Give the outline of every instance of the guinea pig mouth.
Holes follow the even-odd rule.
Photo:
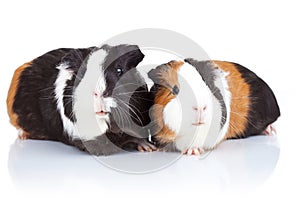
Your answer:
[[[109,114],[110,113],[102,110],[97,112],[96,111],[96,115],[101,116],[105,116]]]

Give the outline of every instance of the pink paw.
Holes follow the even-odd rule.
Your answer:
[[[263,133],[268,136],[275,135],[276,134],[276,130],[274,126],[275,125],[269,124],[271,125],[268,125],[266,129],[265,129]]]
[[[158,150],[154,145],[149,143],[149,142],[142,142],[137,145],[137,150],[141,152],[150,152]]]
[[[187,149],[183,151],[182,150],[182,154],[189,155],[187,156],[194,155],[198,156],[200,155],[205,152],[204,151],[202,148],[198,147],[194,147],[192,148]]]

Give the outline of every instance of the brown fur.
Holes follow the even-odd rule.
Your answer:
[[[166,105],[173,99],[177,97],[172,93],[172,89],[176,84],[179,88],[180,87],[178,83],[178,77],[177,70],[185,63],[181,61],[171,61],[162,67],[157,74],[158,82],[161,86],[155,95],[155,99],[154,100],[155,106],[152,112],[152,116],[156,121],[159,131],[156,135],[156,137],[159,141],[161,143],[167,143],[171,142],[175,140],[176,135],[168,126],[164,124],[163,119],[163,110]]]
[[[174,70],[176,70],[177,73],[178,69],[185,63],[182,61],[170,61],[167,65],[171,66]]]
[[[240,73],[232,63],[220,61],[212,61],[220,68],[224,71],[230,73],[226,78],[228,82],[229,90],[231,94],[230,115],[230,123],[229,128],[226,134],[224,139],[232,138],[236,137],[243,136],[245,130],[247,125],[250,101],[249,97],[250,95],[250,87],[245,81],[242,77]]]
[[[161,143],[165,143],[173,141],[175,138],[175,133],[166,125],[165,124],[163,120],[163,110],[166,105],[173,99],[175,98],[175,94],[174,96],[167,88],[161,87],[157,93],[155,99],[155,105],[152,111],[152,116],[156,121],[157,126],[158,130],[156,130],[156,137],[159,141]]]
[[[182,64],[183,66],[183,62],[179,61],[179,62],[174,61],[170,61],[169,63],[162,65],[155,69],[156,70],[155,77],[155,83],[159,84],[159,85],[169,89],[169,91],[170,92],[171,92],[173,87],[176,85],[179,87],[180,87],[178,83],[178,76],[177,71]],[[167,92],[168,92],[168,91],[164,91]]]
[[[22,73],[27,67],[31,66],[31,62],[29,62],[24,64],[15,70],[11,83],[8,93],[7,100],[6,99],[7,105],[7,111],[10,119],[10,123],[18,129],[22,129],[21,128],[18,124],[18,116],[13,110],[13,104],[15,100],[16,91],[17,91],[19,83],[19,79]],[[24,131],[23,131],[22,135],[19,136],[20,139],[26,139],[28,135],[28,133]]]

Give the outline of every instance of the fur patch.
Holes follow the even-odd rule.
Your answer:
[[[163,112],[163,120],[166,126],[167,125],[174,133],[178,133],[180,131],[180,127],[182,120],[182,112],[181,108],[180,103],[177,98],[174,98],[164,107]]]
[[[94,104],[93,93],[97,86],[99,91],[103,93],[106,88],[105,78],[103,71],[103,64],[107,54],[106,50],[100,49],[91,54],[87,60],[86,67],[86,71],[82,79],[75,90],[74,93],[76,100],[74,103],[74,112],[76,116],[76,130],[71,137],[75,138],[79,138],[85,140],[90,140],[94,139],[98,136],[103,134],[107,131],[108,127],[107,123],[108,119],[97,119],[95,113],[94,108]]]
[[[24,64],[15,70],[11,83],[8,93],[7,100],[6,99],[7,107],[7,111],[10,119],[10,123],[18,129],[19,129],[20,134],[19,135],[20,138],[25,139],[26,139],[27,136],[29,134],[27,133],[19,126],[18,121],[18,115],[14,112],[13,107],[13,106],[15,99],[16,92],[19,86],[19,79],[22,73],[26,68],[30,67],[32,63],[30,62]]]
[[[90,49],[75,49],[61,48],[46,53],[38,57],[32,61],[30,67],[26,67],[19,73],[18,84],[13,78],[12,83],[17,85],[17,89],[12,107],[14,113],[16,113],[18,117],[18,126],[23,130],[23,134],[26,134],[26,138],[37,139],[58,140],[63,142],[69,144],[69,138],[67,134],[64,134],[64,128],[61,114],[57,106],[57,99],[55,96],[55,86],[56,80],[60,71],[56,67],[64,63],[68,63],[68,70],[74,71],[75,75],[83,60],[90,51]],[[72,104],[73,98],[72,93],[75,76],[73,76],[72,80],[67,79],[65,82],[66,86],[62,90],[62,98],[64,111],[62,111],[69,120],[72,113]]]
[[[222,128],[227,119],[227,109],[224,100],[224,98],[220,90],[221,89],[216,86],[216,80],[220,78],[219,74],[216,73],[217,68],[210,62],[212,61],[198,61],[191,58],[187,58],[189,59],[185,59],[185,61],[195,67],[196,69],[200,74],[205,83],[207,84],[210,89],[212,93],[218,101],[220,105],[222,110],[221,126]]]
[[[57,78],[54,84],[55,88],[54,93],[55,91],[55,96],[57,103],[57,109],[59,110],[63,124],[64,131],[69,135],[73,135],[74,129],[74,125],[72,121],[66,116],[65,112],[64,103],[63,98],[64,100],[64,92],[67,85],[67,81],[72,79],[73,73],[73,71],[69,69],[67,68],[69,68],[68,64],[65,63],[61,63],[60,65],[56,67],[57,69],[58,70],[59,70]]]
[[[261,135],[267,127],[269,125],[276,121],[280,114],[280,110],[276,99],[274,94],[269,86],[259,77],[255,73],[248,69],[236,63],[232,63],[241,75],[244,80],[249,86],[250,90],[249,99],[250,103],[248,107],[249,111],[247,121],[247,125],[243,135],[241,136],[246,137],[254,135]]]
[[[155,139],[159,141],[159,143],[165,144],[174,141],[176,137],[176,132],[175,134],[176,129],[168,127],[170,124],[168,120],[166,124],[164,113],[166,114],[164,110],[167,105],[177,97],[172,92],[172,90],[175,85],[179,87],[177,70],[184,64],[182,61],[176,62],[178,61],[170,61],[169,63],[161,65],[150,71],[147,75],[154,81],[154,85],[151,89],[151,93],[155,95],[154,100],[154,106],[151,111],[151,115],[155,122]]]
[[[249,95],[250,97],[250,89],[249,84],[246,83],[241,74],[236,68],[234,64],[228,62],[218,61],[213,61],[219,68],[226,72],[230,72],[230,74],[226,77],[231,94],[230,113],[230,121],[229,128],[226,134],[225,139],[239,137],[243,136],[245,130],[247,126],[250,102]]]

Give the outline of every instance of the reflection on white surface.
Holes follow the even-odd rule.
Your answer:
[[[36,187],[41,187],[62,188],[67,185],[93,185],[104,188],[110,187],[121,188],[125,188],[133,186],[139,188],[145,187],[145,183],[155,186],[158,182],[160,186],[165,184],[169,188],[173,187],[182,188],[182,183],[187,183],[196,186],[209,186],[226,189],[233,188],[256,187],[264,183],[271,174],[275,167],[278,159],[280,150],[276,136],[257,136],[246,139],[224,141],[217,149],[213,151],[204,159],[199,159],[193,156],[189,157],[183,156],[176,161],[155,172],[136,175],[121,172],[107,167],[102,164],[93,157],[72,147],[57,142],[28,140],[24,141],[17,140],[11,147],[8,163],[9,171],[15,185],[23,188]],[[110,163],[119,163],[126,168],[131,167],[136,165],[139,171],[141,166],[151,167],[156,166],[155,163],[163,163],[167,160],[171,159],[179,154],[160,152],[154,152],[150,153],[124,153],[100,158]]]

